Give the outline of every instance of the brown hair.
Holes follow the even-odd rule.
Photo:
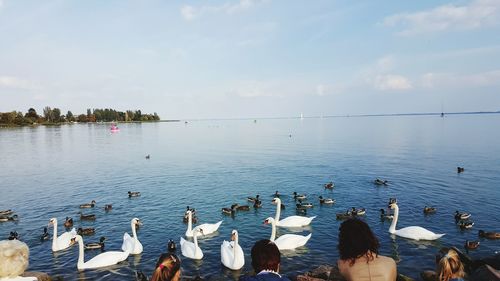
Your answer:
[[[457,252],[450,248],[447,253],[439,260],[437,271],[438,281],[447,281],[451,279],[451,278],[464,277],[464,268],[462,262],[461,262]]]
[[[174,254],[162,254],[159,258],[156,264],[156,268],[152,276],[151,281],[171,281],[180,269],[181,262],[179,258]]]
[[[278,248],[275,243],[267,239],[263,239],[255,243],[251,251],[252,262],[252,266],[256,274],[263,270],[267,270],[278,271],[280,262],[280,252]]]
[[[355,218],[346,220],[342,223],[339,229],[339,241],[338,248],[341,260],[345,260],[349,261],[350,266],[354,265],[357,258],[364,256],[367,258],[367,262],[372,261],[374,258],[373,254],[378,255],[379,241],[373,233],[367,223]]]

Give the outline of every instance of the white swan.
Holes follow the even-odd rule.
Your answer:
[[[232,270],[237,270],[241,269],[244,265],[244,255],[243,251],[241,247],[238,243],[238,234],[237,230],[233,230],[231,236],[231,242],[226,241],[224,240],[221,246],[221,261],[223,265]]]
[[[293,234],[286,234],[281,236],[276,239],[276,229],[275,220],[270,217],[263,222],[266,224],[272,224],[272,233],[270,239],[272,241],[276,244],[279,250],[291,250],[305,245],[312,236],[311,232],[309,235],[305,236]]]
[[[394,234],[401,237],[416,240],[435,240],[445,235],[446,234],[436,234],[422,227],[416,226],[411,226],[396,230],[396,226],[398,218],[399,210],[398,206],[396,202],[392,202],[389,204],[389,208],[394,209],[394,216],[393,220],[389,229],[389,233]]]
[[[275,221],[275,225],[279,227],[300,227],[304,226],[309,225],[316,216],[311,217],[295,216],[291,216],[287,217],[284,219],[280,220],[281,208],[281,201],[278,197],[273,199],[273,204],[276,204],[276,213],[274,221]]]
[[[204,231],[197,227],[193,230],[193,238],[194,242],[191,242],[187,241],[182,237],[181,236],[180,242],[182,255],[188,258],[199,260],[203,258],[203,253],[201,249],[198,245],[197,237],[199,233],[203,235]]]
[[[222,222],[223,221],[220,221],[214,224],[209,224],[207,223],[196,226],[196,227],[201,229],[203,230],[202,235],[208,235],[217,231]],[[193,237],[192,220],[192,212],[189,210],[185,212],[188,216],[188,226],[186,231],[185,234],[186,237]]]
[[[84,245],[82,237],[80,235],[76,235],[75,240],[79,245],[79,256],[77,264],[77,268],[80,270],[86,269],[90,269],[104,267],[114,265],[125,260],[129,255],[128,251],[123,252],[119,251],[110,251],[102,253],[94,257],[88,261],[84,263]]]
[[[134,218],[131,220],[132,238],[128,233],[124,233],[123,240],[122,249],[123,251],[127,251],[131,254],[134,255],[139,254],[143,252],[143,247],[141,243],[138,239],[136,231],[136,225],[142,225],[142,224],[138,218]]]
[[[66,232],[62,234],[58,237],[57,234],[57,219],[55,218],[51,218],[49,222],[49,226],[53,224],[54,231],[53,235],[52,250],[54,252],[60,251],[68,248],[73,244],[72,241],[72,237],[73,239],[76,235],[77,233],[74,227],[70,232]]]

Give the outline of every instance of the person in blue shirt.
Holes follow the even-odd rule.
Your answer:
[[[278,248],[275,243],[267,239],[263,239],[255,243],[251,251],[252,262],[252,266],[256,274],[255,276],[243,276],[239,278],[239,281],[291,281],[288,278],[279,274],[280,264],[280,252]]]

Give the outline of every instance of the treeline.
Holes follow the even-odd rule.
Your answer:
[[[139,110],[128,110],[123,112],[108,108],[104,109],[87,109],[86,114],[74,115],[70,110],[66,114],[62,114],[60,108],[51,108],[47,106],[43,109],[43,113],[39,115],[34,108],[30,108],[24,115],[21,111],[16,111],[0,113],[0,124],[7,125],[17,125],[50,124],[57,124],[71,122],[113,122],[152,121],[157,121],[161,119],[156,112],[153,114],[144,114]]]

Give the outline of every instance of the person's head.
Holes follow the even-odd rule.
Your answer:
[[[151,281],[176,281],[180,280],[181,270],[180,271],[181,262],[179,258],[175,254],[171,254],[167,253],[168,254],[162,254],[159,258],[152,276]]]
[[[460,278],[464,276],[464,268],[456,251],[449,249],[447,253],[439,260],[437,267],[437,271],[438,281],[447,281],[452,278]]]
[[[379,241],[373,233],[368,225],[364,221],[354,218],[344,221],[341,225],[339,231],[339,241],[338,248],[340,255],[340,259],[343,260],[349,261],[351,266],[355,263],[356,259],[365,256],[368,262],[374,259],[374,254],[378,256]]]
[[[16,277],[23,274],[28,266],[29,262],[29,249],[27,245],[23,242],[16,240],[5,240],[0,242],[0,278],[9,277]]]
[[[263,270],[271,270],[277,272],[279,271],[280,259],[280,251],[275,243],[267,239],[262,239],[264,240],[257,241],[252,248],[251,252],[252,262],[252,267],[257,274]]]

